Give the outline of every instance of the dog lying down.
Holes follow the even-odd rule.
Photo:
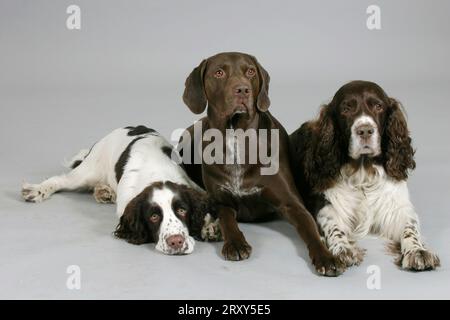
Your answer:
[[[156,243],[156,249],[166,254],[188,254],[193,252],[195,240],[216,241],[221,238],[218,222],[206,193],[189,178],[182,167],[171,157],[178,155],[169,142],[154,130],[143,126],[116,129],[98,142],[89,150],[83,150],[69,162],[71,172],[52,177],[39,184],[23,184],[22,195],[27,202],[40,202],[48,198],[57,191],[92,190],[98,203],[117,203],[116,212],[120,221],[114,233],[118,238],[122,238],[133,244]]]

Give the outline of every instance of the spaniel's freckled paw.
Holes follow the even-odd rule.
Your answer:
[[[21,191],[23,199],[28,202],[34,202],[36,203],[41,202],[49,197],[50,193],[46,190],[42,186],[38,184],[34,184],[24,183],[22,186],[22,191]]]
[[[415,271],[420,271],[433,270],[440,266],[440,261],[439,257],[435,254],[431,252],[424,249],[417,249],[415,250],[411,250],[404,253],[401,257],[401,265],[403,269]]]
[[[357,266],[361,264],[364,258],[366,251],[366,250],[356,246],[351,246],[349,247],[342,248],[338,251],[333,253],[342,263],[348,267],[353,266]]]
[[[115,203],[116,201],[116,194],[114,190],[110,187],[107,185],[96,185],[94,189],[94,197],[97,202],[102,204]]]
[[[219,223],[219,219],[213,220],[213,219],[209,213],[205,216],[204,223],[204,224],[201,231],[201,239],[205,241],[218,241],[222,240],[222,237],[220,228]]]

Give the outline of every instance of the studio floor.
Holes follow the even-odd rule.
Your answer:
[[[260,224],[241,224],[242,229],[253,248],[253,254],[249,260],[238,262],[224,261],[220,255],[221,243],[197,243],[193,254],[184,256],[169,256],[156,252],[152,244],[136,246],[114,238],[111,234],[117,223],[113,205],[98,205],[90,194],[61,193],[40,204],[25,203],[19,198],[20,180],[9,178],[2,181],[0,187],[0,201],[1,219],[0,248],[1,256],[0,267],[1,299],[345,299],[349,298],[360,299],[422,298],[426,299],[449,298],[450,276],[449,267],[449,226],[443,219],[432,219],[432,214],[428,214],[423,233],[427,236],[427,241],[440,256],[442,265],[437,271],[418,273],[402,271],[393,264],[393,257],[387,255],[383,241],[379,239],[366,239],[360,243],[368,252],[362,265],[348,269],[342,276],[335,278],[325,278],[315,274],[309,261],[305,247],[292,227],[283,220]],[[73,265],[79,266],[81,273],[81,289],[68,289],[66,283],[70,275],[66,270]],[[373,266],[380,272],[380,289],[374,289],[369,283]],[[29,179],[37,181],[40,175],[30,175]],[[35,168],[35,172],[42,172],[42,168]]]

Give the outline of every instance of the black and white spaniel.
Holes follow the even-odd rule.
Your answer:
[[[373,82],[353,81],[340,88],[330,103],[322,107],[319,119],[305,123],[290,136],[292,163],[297,185],[303,196],[307,206],[315,215],[325,241],[332,253],[348,266],[361,264],[365,251],[356,245],[356,241],[367,234],[373,234],[389,239],[397,250],[398,257],[396,261],[402,268],[417,271],[433,269],[440,265],[439,258],[425,247],[420,237],[418,217],[409,197],[407,183],[408,171],[415,168],[414,154],[405,117],[400,103],[394,99],[387,96],[383,89]]]
[[[117,203],[116,212],[120,218],[120,222],[115,232],[116,236],[134,244],[155,242],[157,250],[167,254],[187,254],[193,251],[195,242],[194,238],[201,240],[217,240],[220,236],[219,227],[206,193],[191,180],[174,158],[177,154],[169,142],[155,131],[144,126],[117,128],[98,142],[89,150],[83,150],[69,162],[71,171],[66,174],[52,177],[39,184],[23,184],[22,193],[25,200],[31,202],[40,202],[50,197],[53,193],[63,190],[93,189],[95,199],[101,203]]]

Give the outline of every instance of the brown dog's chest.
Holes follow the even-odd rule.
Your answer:
[[[233,164],[235,165],[225,165],[224,168],[226,175],[227,179],[222,182],[220,186],[223,190],[227,191],[238,197],[252,195],[260,193],[262,188],[258,187],[254,184],[254,179],[249,172],[253,168],[250,168],[246,165]]]
[[[224,180],[222,187],[236,196],[244,196],[256,194],[262,191],[260,187],[255,186],[255,174],[253,173],[258,165],[256,164],[248,164],[248,159],[243,159],[248,155],[249,149],[241,150],[241,147],[234,137],[227,137],[225,147],[227,156],[232,158],[234,163],[227,162],[223,169],[225,170],[227,179]]]

